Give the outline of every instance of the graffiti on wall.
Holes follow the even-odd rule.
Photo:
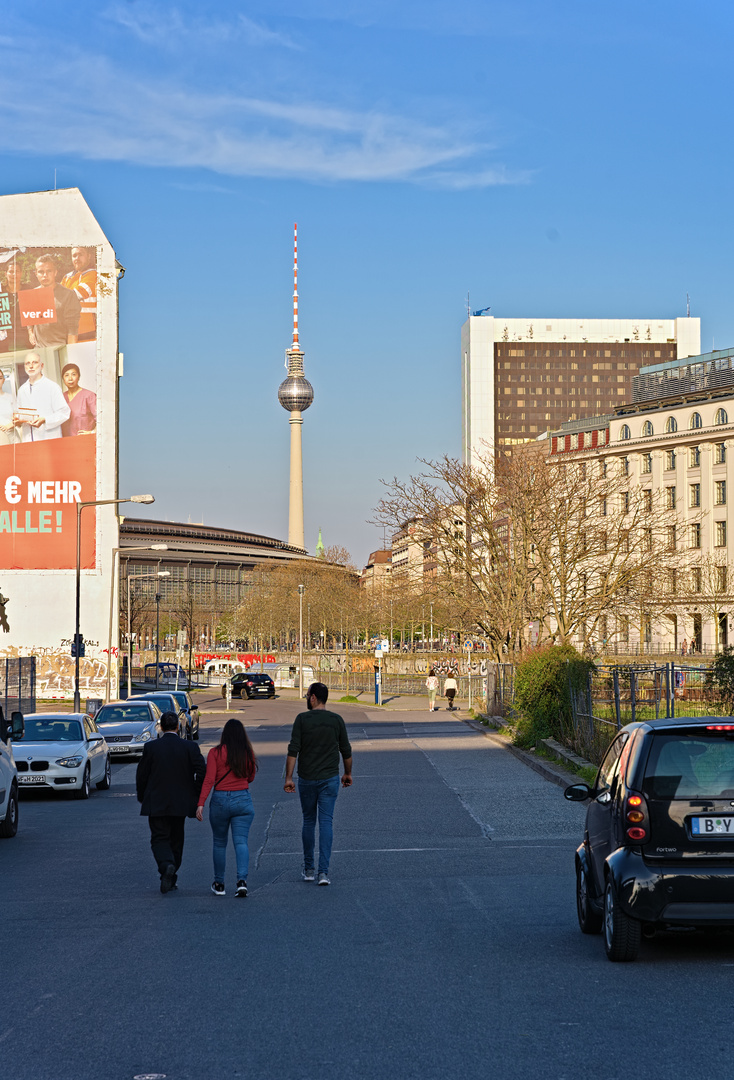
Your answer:
[[[69,652],[49,647],[34,647],[28,648],[8,647],[0,651],[0,658],[13,658],[32,655],[36,657],[36,699],[44,699],[60,700],[73,698],[75,674],[75,659],[71,657]],[[104,656],[86,656],[80,659],[80,691],[82,698],[104,696],[107,676],[107,662]],[[117,679],[113,669],[111,680],[111,693],[114,698],[117,694]]]

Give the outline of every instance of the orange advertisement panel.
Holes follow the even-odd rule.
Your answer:
[[[96,248],[75,246],[69,247],[0,247],[0,569],[74,569],[76,565],[76,502],[96,500],[98,366],[97,347],[97,291]],[[95,511],[90,507],[82,516],[82,567],[95,568]]]
[[[64,439],[0,447],[0,566],[9,569],[74,569],[76,565],[76,532],[77,502],[94,501],[96,496],[95,455],[96,436],[92,435],[82,439]],[[95,511],[90,507],[82,512],[81,565],[84,569],[95,565]]]

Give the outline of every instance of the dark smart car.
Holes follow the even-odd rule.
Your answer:
[[[656,931],[674,928],[734,928],[734,717],[682,717],[634,723],[621,730],[605,755],[592,788],[582,782],[566,788],[565,797],[572,801],[588,801],[584,840],[576,851],[576,899],[579,926],[584,933],[603,933],[606,954],[611,961],[635,960],[643,933],[651,937]]]
[[[240,672],[230,678],[233,697],[242,697],[244,693],[248,699],[265,697],[269,698],[275,696],[275,685],[273,679],[267,673],[254,673]],[[222,691],[223,697],[227,693],[224,685]]]

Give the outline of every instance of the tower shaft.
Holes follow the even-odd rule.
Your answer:
[[[288,544],[300,548],[305,548],[304,537],[303,478],[302,443],[302,430],[303,420],[301,412],[295,410],[290,412],[290,476],[289,499],[289,521]]]

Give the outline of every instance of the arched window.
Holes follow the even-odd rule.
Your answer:
[[[643,424],[642,431],[642,437],[648,437],[654,435],[653,427],[652,423],[648,420]]]
[[[696,429],[702,427],[702,420],[701,416],[698,412],[694,412],[690,418],[689,427],[691,429]]]
[[[673,433],[677,431],[677,421],[674,416],[670,416],[667,420],[666,424],[665,429],[667,433]]]
[[[718,425],[728,424],[728,416],[726,411],[722,407],[716,412],[715,423]]]
[[[624,424],[620,430],[620,440],[627,440],[631,438],[631,433],[630,429],[628,425]]]

